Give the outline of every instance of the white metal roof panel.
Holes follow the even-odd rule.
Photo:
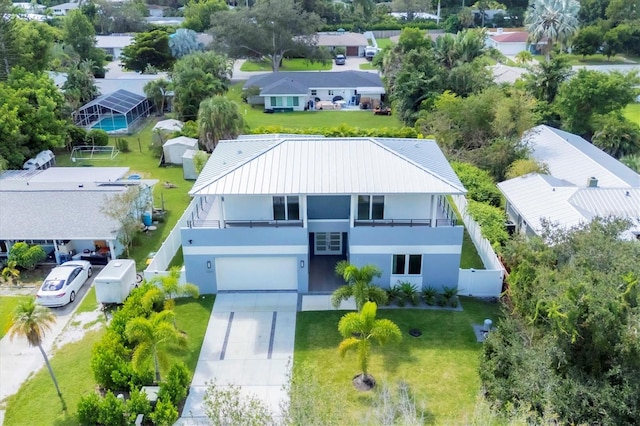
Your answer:
[[[571,204],[589,213],[593,217],[597,216],[601,217],[614,216],[630,218],[635,220],[640,219],[640,188],[581,188],[568,200]]]
[[[258,144],[253,151],[253,158],[240,147],[253,145],[256,140],[221,142],[214,152],[203,172],[207,171],[207,177],[201,175],[191,191],[191,195],[260,194],[350,194],[365,193],[380,194],[403,193],[425,193],[454,194],[463,193],[464,189],[458,180],[453,183],[433,170],[407,158],[380,142],[366,138],[286,138],[276,142],[272,139],[258,140]],[[420,140],[407,140],[407,143],[420,143]],[[442,155],[442,160],[448,164]]]
[[[602,187],[640,187],[640,176],[632,170],[579,136],[547,126],[541,125],[530,130],[525,137],[532,151],[533,158],[547,165],[552,176],[568,181],[580,187],[586,187],[588,178],[593,177],[598,178],[598,185]]]

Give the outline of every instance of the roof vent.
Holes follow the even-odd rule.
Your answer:
[[[239,155],[242,154],[242,150],[237,150],[237,154]]]
[[[112,264],[114,265],[112,266],[116,267],[120,267],[122,266],[122,262],[116,262]]]
[[[598,187],[598,179],[595,177],[589,177],[587,181],[587,187],[592,188]]]
[[[625,196],[629,197],[630,195],[630,191],[626,191]]]

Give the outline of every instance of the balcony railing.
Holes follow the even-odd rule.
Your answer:
[[[215,220],[197,220],[193,221],[188,221],[187,224],[190,229],[195,227],[200,228],[267,228],[290,227],[302,227],[304,223],[300,220],[231,220],[227,221]]]
[[[412,227],[416,226],[431,227],[432,221],[431,219],[376,219],[372,220],[355,220],[354,225],[357,226],[380,227]],[[436,219],[435,223],[436,227],[449,227],[456,226],[457,223],[456,219]]]

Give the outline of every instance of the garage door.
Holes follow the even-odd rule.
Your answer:
[[[218,291],[225,290],[297,290],[297,259],[293,257],[233,257],[225,258],[216,258],[216,275]]]

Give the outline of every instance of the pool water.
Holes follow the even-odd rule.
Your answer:
[[[113,131],[121,130],[127,128],[126,117],[123,115],[115,115],[112,117],[106,117],[102,118],[99,122],[92,126],[92,129],[100,129],[108,132]]]

